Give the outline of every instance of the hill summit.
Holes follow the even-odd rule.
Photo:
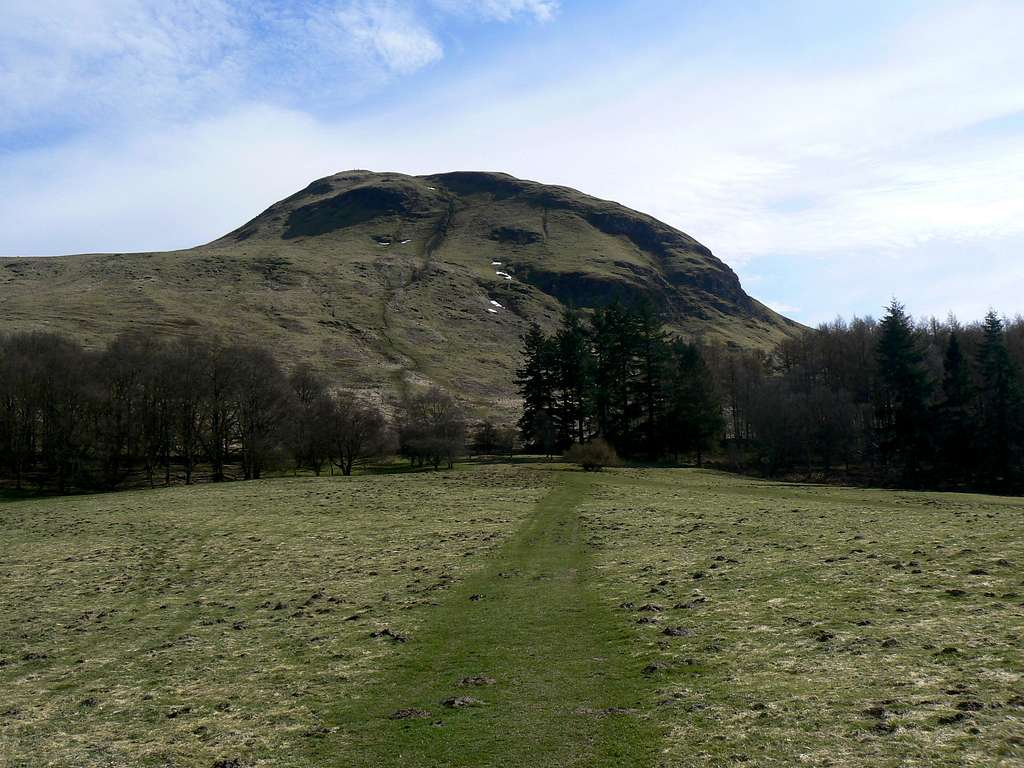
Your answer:
[[[800,328],[747,295],[734,272],[695,239],[643,213],[566,188],[517,179],[501,173],[463,172],[418,176],[357,170],[319,179],[218,240],[192,249],[171,252],[0,259],[0,308],[6,330],[48,329],[96,343],[135,328],[169,336],[195,335],[237,338],[268,346],[287,364],[307,359],[337,383],[380,393],[414,383],[437,383],[476,403],[510,403],[514,395],[513,372],[519,358],[519,338],[534,321],[550,331],[568,306],[585,311],[613,302],[649,301],[659,308],[672,332],[747,346],[769,346]]]

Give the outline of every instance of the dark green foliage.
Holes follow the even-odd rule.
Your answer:
[[[958,330],[954,328],[950,333],[943,360],[942,399],[937,407],[936,414],[938,445],[937,463],[942,473],[951,480],[966,481],[972,477],[975,469],[975,433],[974,414],[976,403],[969,362],[963,353]]]
[[[564,315],[562,328],[549,340],[535,327],[524,339],[524,364],[517,379],[525,407],[519,425],[525,443],[549,453],[601,437],[622,454],[656,460],[668,455],[695,454],[699,460],[720,435],[723,427],[722,411],[714,381],[699,347],[670,341],[656,313],[649,307],[627,308],[616,302],[595,312],[588,326],[574,313]]]
[[[983,336],[978,353],[979,388],[978,395],[979,454],[986,483],[990,488],[1005,485],[1017,471],[1021,433],[1021,395],[1017,369],[1010,358],[1002,320],[991,310],[983,322]]]
[[[879,454],[884,466],[901,466],[904,481],[913,485],[918,481],[929,446],[928,398],[931,393],[931,385],[924,364],[924,355],[911,320],[902,305],[894,300],[887,309],[887,313],[880,323],[880,335],[877,347],[879,365],[876,392],[876,428]]]
[[[674,454],[696,454],[698,466],[702,464],[704,454],[712,448],[717,437],[722,433],[724,422],[721,405],[712,375],[698,345],[676,342],[669,357],[672,366],[668,369],[669,377],[663,389],[667,394],[667,417],[660,422],[662,426],[658,443]]]
[[[829,472],[841,465],[848,480],[892,485],[1018,492],[1024,487],[1024,419],[1019,371],[1024,361],[1024,318],[1007,324],[991,312],[982,323],[961,326],[955,319],[914,324],[900,303],[892,302],[882,322],[859,318],[848,324],[840,320],[782,344],[770,358],[760,361],[745,353],[728,353],[713,366],[731,410],[727,444],[731,461],[739,467],[750,458],[769,475],[801,469],[808,473]]]
[[[551,455],[556,448],[555,383],[556,355],[553,339],[546,338],[537,325],[533,325],[523,339],[524,364],[517,372],[517,387],[523,402],[523,411],[518,423],[520,434],[527,447]]]
[[[556,406],[558,438],[561,445],[584,441],[589,436],[594,400],[593,358],[589,332],[575,312],[567,311],[563,317],[563,324],[555,337],[556,373],[555,382],[557,387]]]

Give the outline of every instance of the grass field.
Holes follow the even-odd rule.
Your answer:
[[[592,476],[555,464],[468,466],[436,474],[281,480],[68,498],[0,501],[0,766],[733,766],[1022,766],[1024,758],[1024,503],[995,497],[855,490],[773,484],[697,470],[615,470]]]

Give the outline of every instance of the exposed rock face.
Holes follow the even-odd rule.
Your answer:
[[[270,345],[288,364],[308,358],[339,383],[381,393],[413,383],[433,382],[453,389],[470,402],[511,407],[514,392],[512,372],[518,362],[519,337],[534,321],[551,330],[567,305],[586,311],[617,301],[654,303],[677,333],[708,336],[746,346],[768,346],[799,328],[746,295],[733,271],[693,238],[649,216],[566,188],[544,185],[495,173],[461,172],[419,177],[353,170],[321,179],[273,206],[237,230],[205,246],[178,252],[0,260],[0,309],[7,329],[47,328],[97,343],[127,329],[148,329],[164,335],[222,335]]]

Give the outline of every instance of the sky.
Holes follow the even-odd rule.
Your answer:
[[[188,247],[217,238],[315,179],[352,168],[420,174],[456,170],[493,170],[574,188],[651,214],[699,239],[738,273],[747,292],[804,324],[872,314],[897,296],[915,316],[978,318],[990,308],[1011,316],[1024,310],[1024,3],[1017,0],[837,2],[826,0],[339,0],[0,0],[0,256],[167,250]]]

